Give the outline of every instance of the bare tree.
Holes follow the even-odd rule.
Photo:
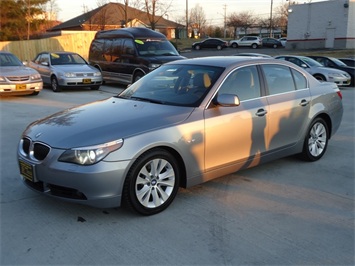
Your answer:
[[[254,25],[257,20],[257,19],[251,11],[243,11],[245,12],[235,13],[235,12],[228,16],[227,19],[227,26],[232,27],[234,30],[234,34],[236,38],[237,28],[242,28],[244,31],[246,35],[247,33],[247,29]]]
[[[166,2],[166,3],[162,0],[144,0],[144,8],[145,10],[152,30],[155,30],[157,22],[165,15],[166,15],[168,11],[172,4],[172,0],[170,2]]]
[[[206,23],[205,13],[203,9],[203,7],[198,4],[196,4],[190,11],[190,25],[192,29],[192,30],[197,29],[197,34],[201,34],[202,30]]]

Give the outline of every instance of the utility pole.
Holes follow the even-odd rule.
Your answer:
[[[271,0],[270,16],[270,38],[273,37],[272,34],[272,25],[273,27],[272,22],[272,18],[273,4],[273,0]]]
[[[228,5],[224,4],[224,38],[226,38],[226,12],[227,6]]]
[[[188,0],[186,0],[186,37],[189,38],[188,33]]]

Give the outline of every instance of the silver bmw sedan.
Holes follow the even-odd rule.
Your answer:
[[[210,57],[181,60],[165,64],[137,81],[117,96],[69,109],[34,122],[24,130],[18,146],[18,159],[22,181],[26,186],[45,195],[102,208],[118,207],[123,204],[144,215],[151,215],[162,211],[170,205],[176,196],[179,187],[189,187],[225,175],[283,157],[296,154],[307,161],[316,161],[324,155],[329,140],[339,127],[343,116],[342,95],[335,83],[320,82],[305,71],[294,64],[282,60],[231,56],[227,57]]]

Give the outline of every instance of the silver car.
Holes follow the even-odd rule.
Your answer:
[[[229,46],[233,48],[244,47],[250,47],[254,49],[258,48],[262,46],[262,40],[260,37],[254,36],[245,36],[237,40],[233,40],[229,41]]]
[[[336,84],[318,81],[304,70],[288,62],[279,60],[229,56],[180,60],[165,64],[137,81],[117,96],[69,109],[31,123],[23,133],[18,146],[18,159],[22,180],[26,186],[45,195],[102,208],[116,207],[123,204],[144,215],[151,215],[166,209],[173,200],[179,187],[188,187],[272,160],[298,153],[307,161],[315,161],[321,158],[326,151],[329,139],[335,134],[341,122],[343,113],[342,96]]]
[[[45,84],[50,84],[53,91],[55,92],[59,92],[64,88],[85,87],[89,87],[94,90],[98,90],[102,82],[102,77],[101,73],[97,68],[90,66],[86,60],[76,53],[70,52],[42,52],[37,55],[34,60],[29,63],[29,66],[36,70],[40,73]]]
[[[26,66],[13,54],[9,52],[4,51],[0,51],[0,96],[11,95],[38,95],[43,87],[43,83],[40,74],[35,70]]]
[[[351,76],[347,72],[333,68],[325,67],[321,64],[315,60],[309,57],[303,56],[295,56],[283,55],[281,56],[277,56],[274,58],[288,61],[293,63],[303,68],[317,79],[323,81],[333,82],[341,86],[350,86],[351,82]]]

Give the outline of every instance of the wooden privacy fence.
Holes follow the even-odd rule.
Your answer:
[[[45,51],[69,51],[78,53],[82,56],[87,60],[89,53],[89,49],[91,42],[95,37],[96,31],[85,31],[81,32],[62,32],[64,35],[53,37],[35,40],[12,41],[4,42],[0,42],[0,50],[8,51],[14,54],[22,61],[26,61],[33,60],[36,55],[40,52]]]

